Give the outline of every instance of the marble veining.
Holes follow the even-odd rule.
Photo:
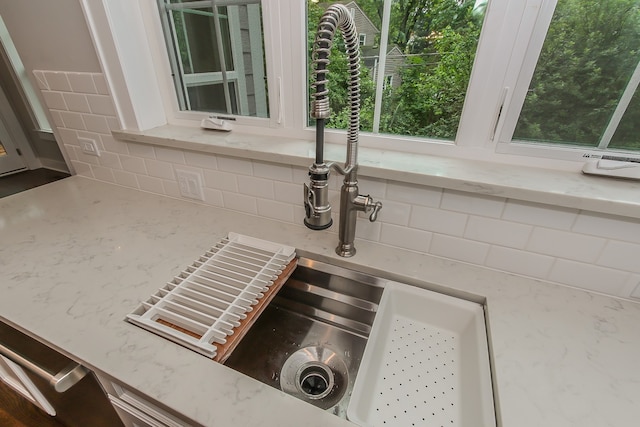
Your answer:
[[[640,357],[640,304],[465,264],[362,240],[356,257],[347,261],[334,255],[335,234],[312,232],[300,226],[155,195],[76,176],[0,200],[0,317],[90,366],[161,402],[203,425],[322,426],[351,424],[123,321],[126,314],[230,230],[296,247],[301,254],[312,254],[322,260],[370,272],[383,271],[389,278],[486,302],[500,421],[504,427],[563,426],[635,426],[640,418],[640,373],[636,365]]]

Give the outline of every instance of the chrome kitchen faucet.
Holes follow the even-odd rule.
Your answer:
[[[339,243],[336,249],[337,254],[344,257],[350,257],[356,254],[354,243],[356,226],[357,212],[371,213],[369,218],[371,222],[375,221],[383,203],[374,201],[369,195],[360,195],[357,183],[357,156],[360,104],[360,63],[359,40],[354,21],[348,9],[343,4],[334,4],[328,8],[322,16],[317,30],[313,48],[313,73],[315,82],[311,85],[315,88],[310,110],[311,117],[316,118],[316,160],[309,168],[310,183],[304,185],[305,226],[314,230],[323,230],[332,226],[331,209],[328,194],[328,181],[331,167],[345,176],[341,190],[339,226]],[[344,39],[349,66],[348,101],[350,109],[349,124],[347,134],[347,144],[346,163],[343,167],[333,162],[325,163],[323,157],[325,120],[331,115],[329,103],[327,79],[330,52],[336,29],[341,29]]]

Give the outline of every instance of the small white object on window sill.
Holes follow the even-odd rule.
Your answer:
[[[232,126],[228,121],[214,116],[210,116],[202,120],[200,124],[202,128],[207,129],[223,131],[227,132],[232,130]]]
[[[586,174],[598,175],[623,178],[640,180],[640,163],[633,161],[625,161],[602,159],[592,160],[584,164],[582,171]]]

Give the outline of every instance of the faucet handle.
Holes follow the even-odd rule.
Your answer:
[[[371,222],[375,222],[377,219],[378,213],[381,209],[382,207],[382,203],[378,201],[379,202],[375,202],[372,207],[373,211],[370,215],[369,217],[369,221]]]

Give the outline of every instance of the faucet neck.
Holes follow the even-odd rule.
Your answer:
[[[330,118],[329,90],[327,85],[328,81],[328,66],[330,62],[329,58],[334,36],[337,29],[342,30],[349,66],[348,97],[348,103],[350,111],[347,135],[347,157],[345,169],[355,168],[357,160],[357,148],[359,128],[360,96],[360,57],[359,40],[353,18],[345,5],[335,4],[329,7],[322,16],[317,30],[313,48],[312,58],[314,66],[314,82],[312,86],[315,90],[311,107],[311,116],[316,119],[316,130],[319,122],[324,130],[324,120]],[[323,163],[322,151],[324,142],[323,137],[318,139],[318,131],[316,137],[316,163]]]

